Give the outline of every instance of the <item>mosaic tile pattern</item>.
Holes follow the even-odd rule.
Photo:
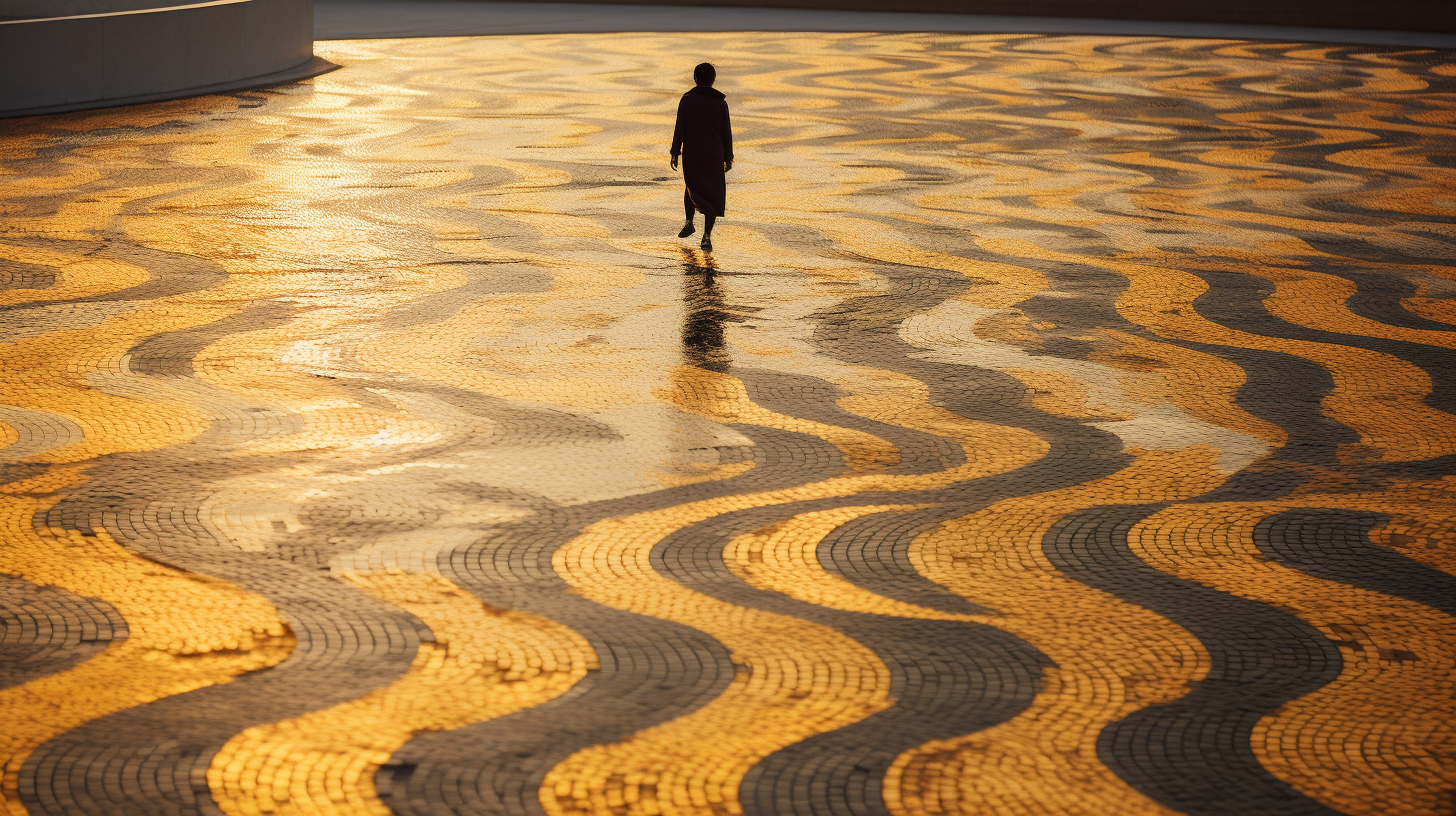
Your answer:
[[[563,36],[339,42],[319,46],[342,70],[277,90],[0,123],[0,814],[369,814],[946,816],[951,814],[1438,815],[1456,811],[1456,53],[1414,49],[1112,37],[736,34]],[[740,149],[713,255],[677,240],[680,185],[666,165],[678,81],[701,59],[718,63]]]

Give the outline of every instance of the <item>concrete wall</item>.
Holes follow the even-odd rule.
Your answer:
[[[154,0],[141,10],[135,0],[62,0],[54,6],[94,7],[103,1],[111,11],[73,17],[0,20],[0,116],[89,107],[178,96],[284,72],[312,63],[313,0],[215,0],[168,6],[169,0]],[[22,0],[12,8],[32,10],[39,4]]]

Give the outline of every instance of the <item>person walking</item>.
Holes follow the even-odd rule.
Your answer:
[[[671,168],[677,170],[681,156],[686,187],[684,198],[686,221],[678,237],[685,238],[695,233],[694,214],[700,211],[705,217],[705,226],[700,245],[703,250],[712,251],[711,236],[716,220],[725,213],[726,185],[725,173],[732,169],[733,159],[731,123],[725,95],[712,87],[716,79],[716,69],[705,61],[695,67],[693,74],[696,85],[682,96],[679,103],[671,151]]]

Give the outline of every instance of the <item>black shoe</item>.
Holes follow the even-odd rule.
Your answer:
[[[707,251],[712,251],[713,247],[710,239],[708,236],[704,236],[700,242],[700,249]]]
[[[685,238],[690,236],[695,233],[696,229],[692,222],[687,222],[678,234],[678,238]]]

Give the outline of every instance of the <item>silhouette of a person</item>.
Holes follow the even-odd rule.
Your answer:
[[[732,168],[733,159],[732,138],[728,104],[724,95],[712,87],[716,77],[715,67],[705,61],[694,68],[695,87],[682,96],[678,108],[671,152],[671,168],[677,170],[681,155],[686,188],[684,199],[686,222],[679,234],[680,239],[695,233],[694,211],[704,213],[705,229],[700,245],[702,249],[712,251],[711,235],[716,219],[725,213],[726,185],[725,173]]]

